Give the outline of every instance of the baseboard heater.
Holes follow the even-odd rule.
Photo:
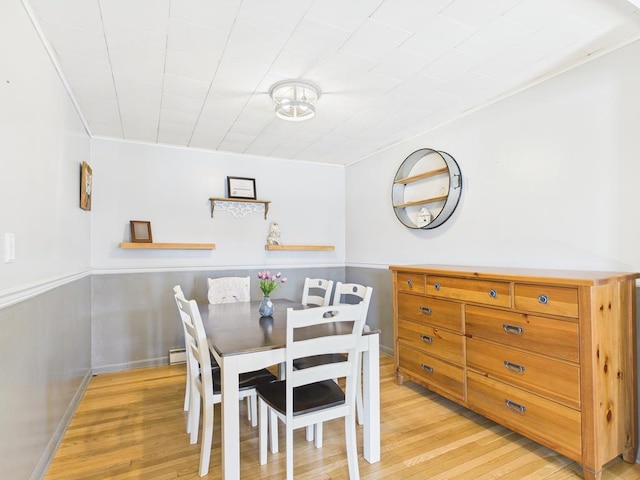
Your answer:
[[[169,350],[169,365],[179,364],[186,363],[186,353],[185,348],[177,348]]]

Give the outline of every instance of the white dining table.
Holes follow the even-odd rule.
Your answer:
[[[299,303],[282,299],[273,300],[275,308],[273,316],[261,318],[258,312],[260,301],[231,303],[199,306],[211,352],[221,368],[221,398],[222,462],[222,477],[226,480],[240,479],[240,440],[239,425],[240,417],[238,397],[239,393],[239,374],[285,363],[287,308],[308,308]],[[364,418],[363,423],[363,456],[370,464],[380,461],[380,399],[379,376],[379,331],[369,331],[361,337],[359,349],[362,353]]]

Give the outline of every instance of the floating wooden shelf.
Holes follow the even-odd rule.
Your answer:
[[[243,217],[250,213],[264,211],[264,216],[265,220],[267,217],[270,201],[260,200],[212,197],[210,198],[211,206],[211,217],[214,218],[214,210],[218,207],[217,209],[230,212],[234,217]]]
[[[123,249],[170,249],[193,250],[212,250],[216,248],[215,244],[211,243],[155,243],[122,242],[119,246]]]
[[[274,245],[269,244],[265,245],[265,250],[276,251],[331,251],[335,250],[335,246],[331,245]]]

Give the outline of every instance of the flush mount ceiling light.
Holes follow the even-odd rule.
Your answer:
[[[320,96],[320,92],[319,88],[309,82],[296,80],[287,80],[278,82],[271,87],[270,94],[276,105],[275,110],[278,117],[290,121],[300,121],[309,119],[314,117],[316,112],[315,105]]]

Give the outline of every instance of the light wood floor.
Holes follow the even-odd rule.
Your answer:
[[[185,430],[186,417],[182,410],[185,375],[184,364],[100,375],[93,378],[45,477],[46,480],[133,479],[144,480],[181,479],[198,479],[199,445],[190,445]],[[460,479],[504,479],[511,480],[534,479],[562,480],[583,478],[578,464],[411,383],[400,386],[395,384],[392,358],[381,356],[381,462],[371,465],[362,458],[362,428],[358,428],[360,456],[360,474],[362,479],[409,479],[413,480]],[[304,429],[296,433],[294,454],[296,479],[347,479],[343,421],[337,420],[324,425],[324,448],[318,449],[304,440]],[[269,457],[269,463],[262,468],[258,463],[257,431],[244,418],[241,422],[241,465],[243,478],[275,479],[284,477],[285,463],[283,429],[281,429],[281,452]],[[640,480],[640,467],[617,459],[607,466],[602,479]],[[221,478],[219,460],[221,456],[218,404],[210,473],[206,478]]]

